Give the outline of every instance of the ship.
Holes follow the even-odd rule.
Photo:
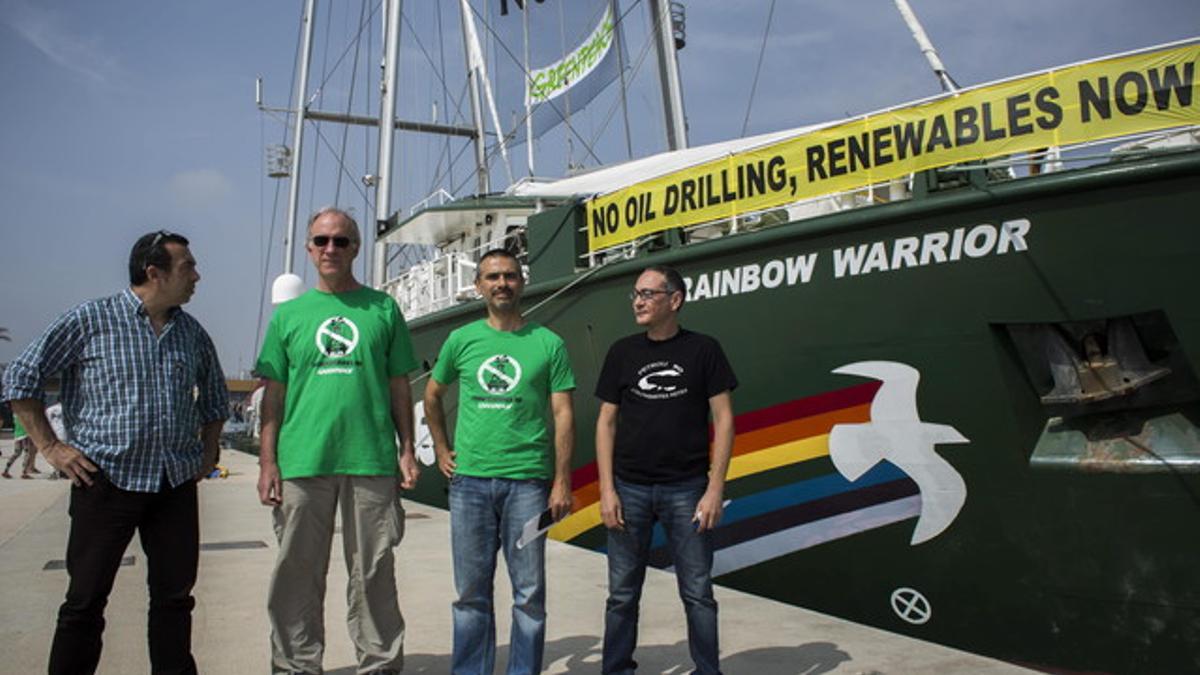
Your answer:
[[[733,396],[736,435],[724,518],[714,533],[716,583],[876,627],[1051,672],[1176,673],[1200,671],[1200,302],[1200,234],[1196,217],[1200,196],[1200,41],[1193,39],[1017,76],[826,124],[667,152],[559,180],[531,180],[378,218],[377,242],[431,255],[377,281],[397,300],[408,320],[420,369],[412,379],[415,402],[449,332],[483,315],[473,284],[475,262],[486,249],[505,247],[519,256],[527,275],[525,314],[565,339],[577,381],[573,512],[549,531],[557,539],[602,553],[605,545],[592,443],[598,401],[591,395],[608,346],[634,330],[628,294],[639,272],[651,264],[678,268],[688,285],[683,326],[719,337],[740,382]],[[407,497],[445,508],[447,481],[432,467]],[[416,405],[418,457],[429,468],[435,463],[421,404]],[[652,564],[670,566],[664,538],[656,535]]]

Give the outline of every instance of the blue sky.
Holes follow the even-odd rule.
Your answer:
[[[188,309],[210,329],[229,375],[252,367],[260,319],[270,315],[263,284],[281,271],[281,235],[286,184],[264,176],[263,147],[286,137],[280,116],[257,112],[253,100],[255,76],[265,77],[268,104],[288,104],[302,2],[298,0],[209,0],[202,2],[0,0],[0,91],[4,91],[0,137],[0,196],[6,207],[0,256],[0,326],[8,327],[13,342],[0,342],[0,362],[9,361],[58,314],[80,301],[114,292],[125,284],[128,249],[137,235],[163,227],[188,235],[203,278]],[[776,3],[747,133],[754,134],[844,117],[936,94],[939,88],[890,0],[790,0]],[[1200,1],[1181,0],[910,0],[951,73],[964,86],[1200,34]],[[687,1],[688,46],[679,54],[692,145],[740,137],[770,1]],[[437,100],[439,121],[460,119],[462,49],[455,2],[404,2],[409,25],[402,37],[401,118],[430,120]],[[362,11],[376,11],[374,2],[320,1],[312,85],[323,82],[317,107],[377,115],[375,88],[363,86],[379,58],[378,25],[370,24],[371,52],[347,50]],[[329,146],[341,146],[341,128],[327,124],[307,135],[301,211],[335,201],[362,214],[372,212],[357,178],[374,170],[365,152],[373,137],[361,129],[346,134],[345,172],[339,172]],[[433,175],[446,150],[443,140],[406,134],[399,136],[395,209],[405,208],[440,186],[463,196],[471,191],[468,150],[457,157],[453,177]],[[533,62],[543,66],[589,31],[596,15],[594,0],[532,4]],[[494,32],[488,48],[503,119],[510,120],[520,71],[497,39],[520,55],[520,18],[498,16],[501,0],[473,1]],[[661,151],[665,144],[654,71],[649,61],[631,75],[629,107],[635,156]],[[575,118],[575,127],[605,164],[625,159],[624,130],[613,88]],[[577,138],[568,147],[561,127],[535,142],[538,175],[561,175],[567,162],[596,164]],[[647,19],[645,3],[621,0],[628,17],[629,57],[634,61],[644,48]],[[446,61],[452,91],[444,96],[429,65]],[[493,181],[502,187],[505,173],[495,164]],[[441,42],[435,29],[439,10],[444,30]],[[298,256],[297,271],[306,272],[306,261]]]

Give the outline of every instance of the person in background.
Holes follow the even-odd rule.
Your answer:
[[[32,479],[34,474],[42,473],[36,467],[36,450],[32,440],[27,434],[18,417],[14,415],[13,421],[14,425],[14,453],[9,459],[1,475],[7,479],[12,479],[11,470],[12,466],[24,455],[21,479]]]

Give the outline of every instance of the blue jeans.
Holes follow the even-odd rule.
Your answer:
[[[697,505],[707,486],[707,478],[702,476],[672,483],[649,485],[634,484],[615,479],[615,486],[622,508],[625,525],[623,530],[608,530],[609,595],[606,606],[602,667],[604,675],[625,675],[634,673],[638,665],[632,656],[637,642],[639,603],[656,520],[662,524],[672,553],[679,593],[684,605],[690,654],[698,674],[719,675],[717,604],[713,596],[711,573],[713,558],[711,532],[697,533],[693,519]]]
[[[525,523],[547,509],[549,487],[547,481],[473,477],[456,474],[452,479],[449,496],[454,577],[458,599],[452,604],[453,627],[452,674],[457,675],[492,675],[495,658],[495,625],[493,605],[493,586],[497,552],[502,546],[513,592],[513,600],[508,675],[530,675],[542,671],[546,615],[545,611],[544,536],[520,550],[516,546]]]

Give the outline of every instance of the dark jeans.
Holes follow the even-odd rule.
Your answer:
[[[719,675],[718,612],[711,580],[713,557],[711,532],[697,532],[693,520],[697,505],[707,486],[707,477],[701,476],[672,483],[641,485],[615,479],[615,487],[621,502],[625,525],[624,530],[607,530],[609,596],[606,603],[605,627],[601,671],[606,675],[630,675],[636,671],[637,664],[633,657],[637,640],[640,598],[651,547],[655,521],[663,526],[673,559],[678,589],[685,611],[689,651],[699,675]]]
[[[136,528],[146,557],[149,596],[148,637],[151,666],[153,673],[196,673],[196,666],[191,653],[191,613],[195,603],[191,593],[196,579],[198,559],[198,515],[196,482],[191,480],[173,489],[165,482],[158,493],[129,492],[116,487],[101,473],[93,474],[94,485],[72,487],[70,506],[71,525],[66,560],[70,579],[65,601],[60,608],[49,663],[50,674],[94,673],[100,659],[105,606],[122,558]]]

